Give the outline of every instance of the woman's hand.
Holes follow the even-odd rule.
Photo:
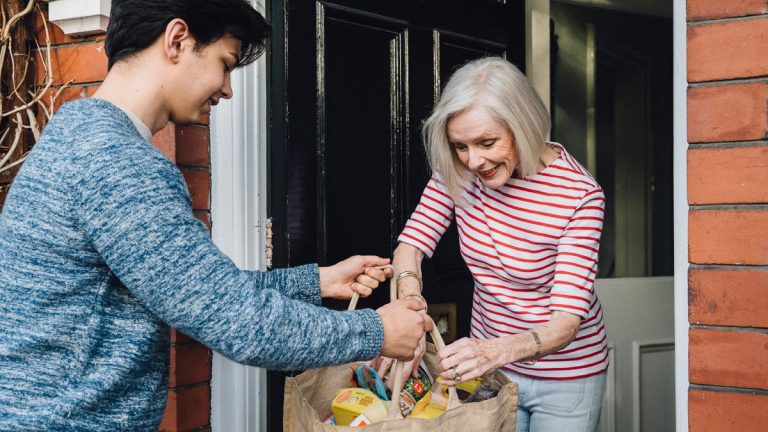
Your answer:
[[[438,352],[438,359],[443,383],[447,385],[453,385],[482,376],[510,362],[513,355],[510,343],[506,338],[484,339],[462,338],[444,348]]]
[[[483,375],[509,363],[527,360],[537,360],[545,356],[558,351],[568,345],[576,337],[581,321],[581,316],[561,311],[553,311],[551,320],[546,325],[518,334],[492,339],[481,339],[463,338],[446,347],[438,352],[438,358],[441,370],[441,375],[447,385],[454,385]],[[536,332],[539,337],[539,344],[532,335],[532,331]]]
[[[373,256],[353,256],[332,266],[319,268],[320,282],[320,297],[346,300],[351,298],[353,293],[358,293],[362,298],[370,295],[373,289],[377,288],[380,283],[393,276],[393,268],[387,268],[383,270],[376,269],[375,267],[389,264],[389,259]]]
[[[426,338],[423,336],[414,354],[414,358],[404,364],[403,371],[403,376],[407,377],[410,376],[419,377],[418,368],[422,358],[426,351]],[[377,372],[382,378],[387,375],[394,364],[394,360],[391,358],[383,356],[378,356],[369,362],[370,366],[377,370]],[[387,384],[391,384],[390,380]]]

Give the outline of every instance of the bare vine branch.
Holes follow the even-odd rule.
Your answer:
[[[26,158],[30,139],[38,140],[42,129],[53,114],[56,102],[70,83],[63,84],[51,95],[54,84],[51,55],[51,38],[46,17],[37,0],[3,0],[0,5],[0,174],[20,165]],[[41,46],[34,37],[25,37],[25,25],[34,13],[39,13],[42,23],[42,30],[45,36],[45,45]],[[33,66],[42,72],[37,75],[42,77],[42,82],[34,83]],[[6,143],[10,139],[10,146]]]

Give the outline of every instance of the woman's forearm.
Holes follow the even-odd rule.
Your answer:
[[[575,337],[578,332],[581,321],[581,317],[577,315],[566,312],[558,311],[553,311],[551,320],[545,325],[536,327],[529,331],[508,337],[510,346],[515,348],[510,353],[510,359],[508,363],[522,361],[530,361],[537,360],[547,355],[557,352],[569,344]],[[537,344],[533,332],[537,333],[541,345]]]
[[[406,243],[401,242],[394,251],[393,256],[393,264],[396,270],[395,278],[399,274],[406,271],[415,272],[419,277],[403,277],[398,282],[398,297],[403,299],[406,295],[413,294],[421,294],[421,264],[424,257],[424,253],[416,247]]]

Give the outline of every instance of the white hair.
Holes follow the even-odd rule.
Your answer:
[[[464,206],[467,202],[462,196],[463,189],[474,180],[474,176],[458,158],[453,147],[449,143],[447,133],[447,123],[454,116],[474,106],[482,106],[512,133],[519,160],[516,170],[522,178],[536,173],[540,157],[545,150],[551,127],[550,116],[541,100],[526,77],[512,64],[500,57],[488,57],[469,62],[453,73],[446,85],[438,102],[423,126],[423,137],[430,168],[441,178],[454,202]]]

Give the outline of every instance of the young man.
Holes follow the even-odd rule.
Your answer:
[[[367,296],[386,276],[374,267],[388,262],[378,257],[353,257],[328,268],[311,265],[268,272],[240,271],[214,246],[205,227],[193,216],[186,186],[177,168],[147,141],[170,120],[179,124],[198,121],[222,98],[232,97],[229,71],[254,60],[262,51],[268,28],[263,18],[244,0],[114,0],[105,44],[111,70],[94,97],[65,104],[55,115],[16,178],[0,219],[0,430],[157,430],[166,400],[169,324],[235,361],[269,368],[298,369],[372,358],[379,354],[408,360],[413,357],[423,333],[433,326],[417,297],[405,299],[374,311],[336,312],[319,307],[320,297],[349,298],[354,290]]]

